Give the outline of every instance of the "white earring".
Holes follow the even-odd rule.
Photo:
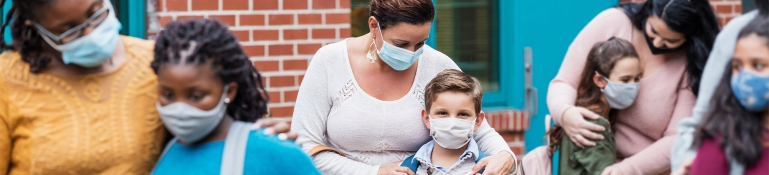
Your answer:
[[[224,101],[224,103],[228,104],[229,102],[230,104],[230,99],[229,98],[225,98]]]

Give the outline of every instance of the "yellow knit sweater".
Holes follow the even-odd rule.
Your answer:
[[[7,52],[0,55],[0,174],[148,174],[153,167],[163,147],[166,133],[155,107],[157,95],[157,86],[156,77],[149,65],[153,57],[154,42],[120,36],[126,47],[126,60],[116,71],[80,76],[56,76],[45,72],[37,74],[30,73],[28,64],[22,61],[19,54],[15,52]]]

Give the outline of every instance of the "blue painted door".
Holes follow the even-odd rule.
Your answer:
[[[501,78],[505,78],[512,86],[503,86],[508,87],[507,94],[507,106],[519,109],[524,109],[524,48],[530,47],[532,52],[533,68],[533,87],[537,89],[538,98],[536,115],[531,116],[531,127],[525,134],[526,151],[529,151],[543,144],[543,138],[545,133],[544,122],[544,116],[549,113],[546,102],[547,90],[550,82],[556,75],[564,57],[568,47],[579,32],[593,17],[602,11],[616,5],[619,0],[587,0],[575,1],[553,0],[500,0],[499,4],[500,12],[500,50]]]

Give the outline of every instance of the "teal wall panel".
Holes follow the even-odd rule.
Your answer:
[[[596,14],[618,4],[618,0],[593,0],[573,1],[551,0],[501,0],[500,4],[501,36],[501,63],[504,68],[501,72],[502,78],[506,78],[511,85],[503,86],[509,88],[507,95],[507,106],[519,109],[524,108],[523,62],[524,48],[531,47],[533,52],[533,86],[538,89],[538,111],[536,116],[531,116],[531,127],[525,134],[526,151],[529,151],[543,144],[543,138],[545,133],[544,124],[544,116],[549,113],[546,102],[547,92],[550,81],[554,78],[560,67],[568,47],[579,32]]]

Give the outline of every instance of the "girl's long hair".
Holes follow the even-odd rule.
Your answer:
[[[638,59],[638,55],[631,43],[623,39],[613,37],[606,41],[597,43],[592,48],[588,55],[586,64],[581,74],[579,84],[577,90],[577,98],[575,104],[576,106],[585,107],[597,113],[605,113],[609,112],[608,104],[602,99],[603,95],[600,88],[594,83],[593,78],[596,73],[608,78],[615,65],[619,60],[629,58]],[[546,137],[549,139],[548,152],[551,154],[557,150],[565,133],[562,127],[556,126],[547,131]],[[611,113],[607,116],[611,124],[616,120]]]

